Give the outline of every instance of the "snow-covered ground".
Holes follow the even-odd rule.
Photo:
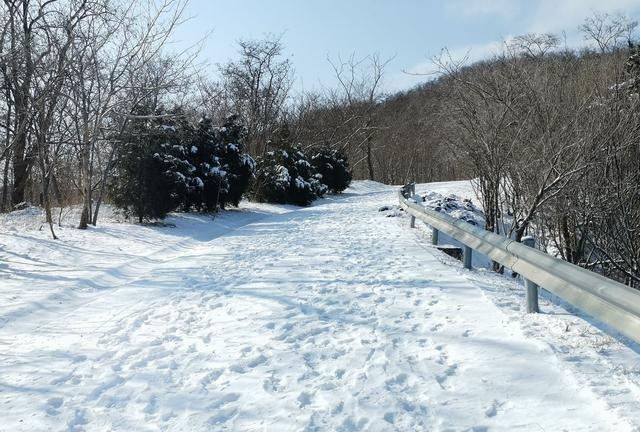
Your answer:
[[[38,215],[31,211],[0,218],[0,431],[70,430],[105,431],[117,430],[402,431],[429,430],[640,431],[640,348],[600,328],[548,294],[542,300],[543,315],[524,315],[521,311],[522,289],[518,282],[482,270],[464,271],[460,264],[428,245],[428,229],[409,230],[406,216],[390,217],[378,207],[396,204],[396,189],[369,182],[357,182],[342,196],[321,200],[308,208],[244,204],[240,211],[227,211],[216,218],[179,214],[168,219],[175,227],[148,227],[110,221],[84,232],[69,226],[58,229],[59,241],[50,240],[46,229],[39,230]],[[438,193],[470,194],[467,182],[421,185]]]

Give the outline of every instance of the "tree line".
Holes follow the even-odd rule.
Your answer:
[[[452,58],[446,50],[434,62],[440,73],[437,78],[416,89],[389,97],[377,109],[382,115],[376,137],[376,169],[385,181],[399,183],[471,178],[486,217],[486,229],[519,240],[525,235],[534,235],[542,248],[568,261],[609,276],[635,287],[640,286],[640,48],[633,42],[636,23],[623,16],[594,13],[581,27],[584,36],[595,47],[576,50],[563,46],[560,37],[550,34],[528,34],[504,42],[502,50],[490,58],[470,65]],[[495,271],[503,270],[495,262]]]
[[[348,161],[339,150],[319,145],[297,148],[298,144],[285,137],[293,70],[289,61],[282,58],[282,45],[277,37],[239,42],[239,59],[217,67],[219,79],[210,78],[207,69],[198,64],[198,46],[177,51],[170,44],[176,29],[185,22],[186,0],[2,0],[0,11],[0,119],[1,211],[9,211],[31,203],[43,206],[52,235],[55,239],[53,208],[80,204],[82,211],[78,225],[82,230],[97,223],[101,206],[106,200],[140,221],[164,216],[169,210],[214,211],[227,205],[237,205],[243,195],[256,199],[305,205],[323,194],[343,190],[351,179]],[[278,182],[273,182],[269,172],[276,170],[282,175]]]
[[[472,179],[486,217],[486,229],[519,240],[526,235],[535,235],[541,248],[568,261],[599,272],[633,286],[640,287],[640,50],[634,42],[637,23],[624,16],[595,12],[578,28],[588,44],[580,49],[571,48],[556,34],[526,34],[504,41],[501,50],[484,60],[470,64],[464,59],[454,59],[446,49],[433,62],[436,77],[408,91],[385,95],[380,86],[387,62],[374,55],[331,62],[340,88],[329,92],[303,95],[291,114],[296,141],[304,143],[325,143],[345,151],[352,163],[355,178],[366,178],[390,184]],[[494,270],[503,271],[495,262]]]

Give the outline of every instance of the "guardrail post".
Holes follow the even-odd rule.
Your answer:
[[[438,245],[439,236],[439,232],[436,228],[432,228],[432,236],[431,241],[432,245]]]
[[[410,221],[410,226],[411,228],[415,228],[415,223],[416,219],[415,216],[412,215]]]
[[[538,285],[531,281],[525,278],[524,280],[525,284],[526,292],[526,313],[539,313],[538,294]],[[535,238],[530,236],[526,236],[521,239],[522,244],[529,247],[535,247]]]
[[[463,267],[466,269],[471,270],[472,266],[472,250],[469,246],[463,245]]]

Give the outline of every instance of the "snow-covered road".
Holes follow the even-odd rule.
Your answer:
[[[546,342],[527,334],[467,273],[421,240],[419,233],[408,229],[405,218],[387,218],[377,207],[396,202],[392,188],[359,182],[344,197],[321,200],[313,207],[276,213],[250,212],[207,224],[200,218],[176,218],[177,228],[152,229],[119,225],[82,234],[82,249],[69,243],[44,243],[42,235],[1,234],[3,248],[0,284],[5,285],[0,324],[0,431],[67,430],[107,431],[116,430],[389,431],[444,430],[603,431],[638,430],[638,395],[627,389],[620,410],[588,386]],[[41,251],[69,248],[61,253],[74,262]]]

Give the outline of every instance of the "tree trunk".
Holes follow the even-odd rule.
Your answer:
[[[19,136],[16,137],[13,153],[13,186],[11,198],[12,207],[20,203],[24,202],[26,185],[27,181],[28,167],[29,162],[25,154],[27,143],[27,135],[23,132],[19,132]]]
[[[563,239],[564,245],[564,250],[565,258],[568,262],[572,263],[576,262],[576,255],[575,251],[573,247],[573,242],[569,227],[568,217],[566,214],[561,216],[561,222],[560,220],[561,228],[561,234]]]
[[[12,153],[10,149],[11,143],[11,135],[9,132],[8,128],[6,128],[6,134],[5,147],[8,151],[5,156],[5,162],[3,174],[2,187],[2,195],[0,203],[0,212],[5,212],[7,205],[7,201],[9,182],[9,167],[12,157]],[[7,107],[6,122],[7,127],[8,127],[11,123],[12,111],[10,102]],[[6,96],[6,101],[9,102],[10,100],[10,93],[7,89]]]
[[[94,226],[96,226],[100,208],[103,196],[103,187],[101,187],[100,192],[97,198],[95,208],[93,213],[93,217],[91,223]]]
[[[9,184],[9,168],[11,161],[11,152],[6,157],[4,169],[3,173],[2,188],[2,195],[0,205],[0,211],[3,212],[7,210],[7,203]]]
[[[373,181],[374,179],[374,171],[372,157],[372,138],[370,134],[367,138],[367,149],[366,147],[367,155],[367,165],[368,169],[369,179]]]
[[[83,200],[83,209],[81,215],[80,222],[78,228],[81,229],[87,229],[88,227],[90,216],[89,204],[87,202],[87,197],[88,197],[90,201],[90,195],[87,195]]]
[[[109,158],[102,177],[101,182],[100,189],[96,200],[95,209],[93,214],[92,225],[96,226],[100,208],[106,188],[106,185],[109,173],[112,167],[113,161],[115,154],[115,146],[110,153]]]
[[[367,140],[367,167],[369,170],[369,180],[374,180],[373,165],[373,161],[371,155],[371,138],[370,136]]]
[[[56,176],[52,174],[51,179],[51,187],[53,188],[53,192],[56,200],[59,206],[62,207],[63,205],[63,197]]]
[[[78,229],[87,229],[89,223],[91,218],[91,179],[89,163],[90,165],[90,144],[87,139],[84,141],[82,150],[81,163],[82,164],[81,171],[82,190],[83,198],[83,209],[81,215],[79,226]]]
[[[45,175],[43,180],[42,191],[46,218],[46,222],[48,223],[53,240],[57,240],[58,238],[55,233],[53,226],[53,223],[49,190],[50,180],[49,175]]]

